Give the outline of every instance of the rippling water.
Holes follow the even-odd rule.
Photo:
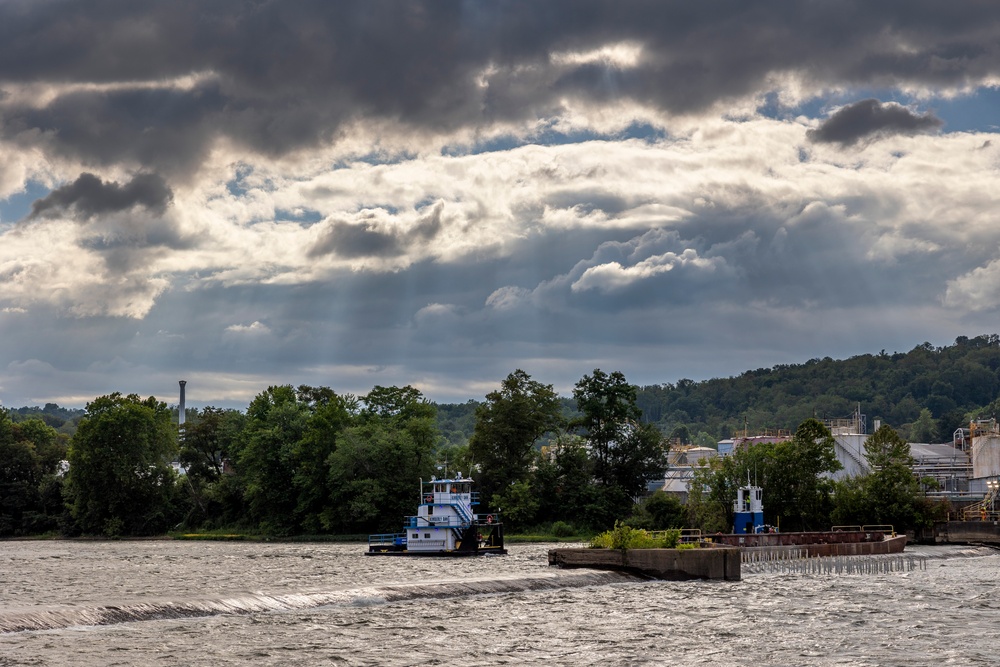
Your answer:
[[[301,665],[548,664],[793,665],[997,665],[1000,661],[995,630],[1000,622],[1000,556],[988,550],[933,547],[906,549],[929,558],[927,570],[874,575],[753,574],[738,582],[647,582],[616,574],[548,568],[545,545],[513,545],[508,557],[460,559],[365,558],[362,545],[286,544],[152,541],[148,542],[0,542],[0,632],[0,665]]]

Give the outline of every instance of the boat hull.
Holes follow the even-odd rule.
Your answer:
[[[365,554],[371,556],[396,556],[419,557],[469,557],[499,555],[507,555],[507,549],[496,549],[473,551],[462,551],[458,550],[446,551],[408,551],[404,549],[399,550],[395,549],[381,549],[373,547]]]

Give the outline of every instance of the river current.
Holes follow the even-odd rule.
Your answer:
[[[654,582],[613,573],[549,568],[546,545],[511,545],[509,556],[458,559],[367,557],[363,545],[171,541],[0,541],[0,667],[11,665],[338,665],[596,665],[1000,665],[1000,554],[984,548],[907,547],[907,552],[926,559],[926,569],[875,574],[745,573],[741,582]]]

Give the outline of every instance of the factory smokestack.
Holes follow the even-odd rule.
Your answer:
[[[179,428],[183,428],[185,421],[185,390],[186,380],[180,380],[179,382],[180,392],[179,397],[178,420],[178,424]]]

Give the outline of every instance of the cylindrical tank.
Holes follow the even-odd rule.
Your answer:
[[[973,478],[995,477],[1000,476],[1000,434],[994,433],[973,436],[972,447]]]

